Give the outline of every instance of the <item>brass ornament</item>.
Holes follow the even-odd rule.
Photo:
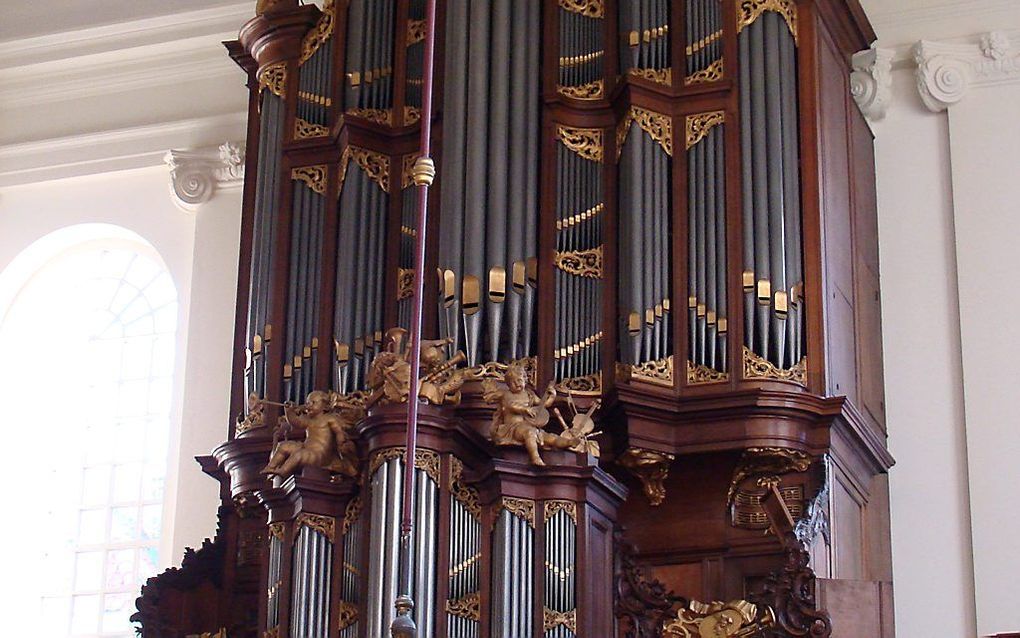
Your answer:
[[[347,146],[341,156],[339,167],[339,181],[340,187],[338,192],[342,191],[342,187],[344,182],[350,161],[354,160],[370,179],[376,183],[384,192],[389,192],[389,172],[390,160],[388,156],[356,146]]]
[[[302,182],[316,193],[321,194],[325,193],[328,183],[327,167],[323,165],[310,166],[295,168],[292,171],[292,179],[297,180]]]
[[[330,131],[328,127],[309,122],[299,117],[295,117],[294,139],[305,139],[328,136]]]
[[[646,68],[631,68],[628,72],[629,76],[635,77],[647,80],[658,84],[662,84],[668,86],[672,85],[672,67],[667,67],[662,69]]]
[[[339,626],[338,628],[341,632],[357,622],[359,616],[357,606],[349,602],[340,600],[339,603],[338,615],[339,613]]]
[[[696,365],[687,360],[687,385],[704,385],[725,382],[729,380],[729,374],[704,365]]]
[[[677,612],[676,618],[664,623],[662,638],[715,638],[746,637],[759,635],[762,630],[772,627],[776,624],[775,612],[769,607],[756,605],[743,600],[726,603],[716,602],[709,604],[692,601]]]
[[[637,123],[640,128],[648,134],[650,138],[661,146],[670,157],[673,153],[672,130],[672,120],[670,116],[639,107],[632,106],[616,128],[617,154],[617,160],[619,160],[632,123]]]
[[[287,77],[287,63],[284,61],[273,63],[268,65],[259,70],[258,75],[260,90],[267,88],[275,95],[282,98],[285,97]]]
[[[686,121],[686,147],[688,151],[703,140],[714,127],[725,123],[725,111],[714,111],[687,116]]]
[[[544,502],[544,520],[547,521],[556,516],[559,512],[563,512],[572,519],[575,525],[577,524],[577,506],[575,502],[563,500],[550,500]]]
[[[450,491],[452,496],[477,520],[481,517],[481,509],[478,492],[476,490],[465,485],[462,480],[463,468],[463,463],[456,457],[450,455]]]
[[[799,43],[797,6],[795,0],[737,0],[737,33],[742,32],[744,28],[752,24],[766,11],[773,11],[778,13],[785,19],[796,44]]]
[[[604,18],[605,14],[605,9],[604,0],[559,0],[559,5],[562,9],[591,18]]]
[[[743,350],[743,377],[749,380],[758,379],[788,381],[807,386],[807,356],[803,357],[794,367],[787,369],[781,369],[766,359],[753,352],[745,346]]]
[[[407,25],[406,46],[410,46],[416,43],[424,41],[426,33],[426,22],[423,18],[422,20],[409,19]]]
[[[335,518],[316,514],[302,513],[296,519],[295,524],[297,528],[306,527],[323,535],[332,542],[335,540]]]
[[[790,514],[795,520],[799,520],[804,513],[804,487],[800,485],[781,487],[781,479],[776,476],[763,476],[757,480],[753,488],[738,488],[733,500],[731,511],[731,523],[734,527],[753,530],[766,530],[770,528],[770,522],[762,501],[772,486],[776,487]]]
[[[302,41],[302,49],[299,64],[303,65],[321,46],[327,40],[333,35],[335,24],[335,13],[334,0],[325,0],[322,9],[323,12],[314,28],[306,34]]]
[[[675,459],[675,455],[641,448],[632,447],[617,459],[618,463],[632,473],[641,481],[645,495],[652,506],[659,506],[665,501],[666,491],[664,483],[668,476],[670,465]]]
[[[414,281],[415,273],[414,269],[398,268],[397,289],[397,299],[401,300],[409,298],[414,295]]]
[[[602,275],[603,255],[603,249],[601,245],[593,249],[581,251],[574,251],[556,252],[554,265],[559,269],[574,276],[601,279]]]
[[[425,157],[418,157],[414,162],[412,169],[412,178],[416,186],[429,186],[433,183],[436,173],[435,163],[431,158]]]
[[[284,522],[275,522],[268,525],[268,531],[271,536],[283,542],[284,538]]]
[[[500,508],[521,519],[526,521],[533,529],[535,526],[535,503],[533,500],[511,497],[504,497],[500,503]]]
[[[604,157],[603,140],[603,129],[592,129],[557,126],[556,132],[557,138],[568,149],[586,159],[597,162],[602,162]]]
[[[353,525],[357,522],[360,517],[363,506],[363,503],[360,497],[354,497],[348,504],[345,510],[345,513],[341,528],[341,536],[345,536]]]
[[[568,629],[572,634],[576,632],[576,609],[565,612],[561,612],[547,608],[543,608],[543,623],[544,631],[547,632],[556,627],[562,625]]]
[[[557,85],[557,91],[564,96],[580,100],[594,100],[601,99],[604,94],[604,82],[601,78],[592,82],[576,86],[569,86]]]
[[[711,63],[708,67],[691,75],[686,77],[684,81],[685,86],[689,86],[702,83],[707,83],[719,81],[724,78],[724,59],[721,58]]]
[[[451,615],[469,620],[480,621],[480,595],[478,592],[470,593],[459,599],[446,601],[446,611]]]

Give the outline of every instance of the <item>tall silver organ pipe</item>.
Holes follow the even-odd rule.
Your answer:
[[[716,81],[722,78],[724,73],[723,50],[723,35],[722,0],[686,0],[684,25],[686,46],[685,55],[686,63],[684,85],[690,85]]]
[[[287,398],[300,403],[313,388],[318,355],[318,331],[322,269],[321,265],[323,230],[326,206],[325,195],[328,178],[326,165],[295,168],[292,173],[293,187],[290,263],[289,267],[285,359],[290,371]]]
[[[672,335],[670,315],[672,290],[671,217],[671,194],[672,130],[670,117],[633,106],[618,128],[619,176],[619,226],[618,295],[620,306],[620,361],[633,365],[664,360],[672,354]]]
[[[544,578],[545,585],[544,600],[546,624],[545,638],[573,638],[575,632],[570,628],[576,626],[577,604],[576,589],[576,549],[577,545],[576,504],[568,501],[547,501],[545,505],[544,528],[545,543]]]
[[[247,329],[247,349],[250,353],[245,376],[246,393],[265,397],[267,367],[272,336],[270,321],[270,309],[273,302],[271,291],[271,278],[276,266],[276,250],[279,210],[280,166],[286,116],[282,84],[262,80],[260,132],[255,193],[251,267]],[[272,76],[272,70],[267,68],[262,77]]]
[[[799,166],[799,136],[797,116],[797,59],[795,38],[781,14],[768,10],[739,32],[741,120],[743,255],[743,276],[746,356],[767,360],[780,369],[789,369],[799,364],[804,354],[803,276]]]
[[[400,231],[397,297],[398,325],[409,330],[412,312],[415,247],[417,232],[417,193],[411,180],[407,179],[402,185],[401,196],[401,226]],[[405,156],[405,162],[414,160],[414,155]]]
[[[560,2],[558,11],[559,25],[558,91],[566,96],[578,99],[601,99],[604,95],[604,63],[605,47],[603,30],[605,13],[604,4],[592,2],[582,3]]]
[[[392,105],[393,96],[392,85],[394,28],[396,7],[397,3],[392,0],[351,0],[348,8],[345,75],[344,81],[345,107],[349,111],[373,119],[387,118]]]
[[[601,320],[604,196],[602,179],[604,155],[603,131],[599,129],[583,129],[557,126],[557,219],[555,277],[555,323],[554,356],[556,380],[561,381],[596,378],[601,369],[601,342],[603,334]],[[595,389],[599,387],[597,381],[585,385]]]
[[[333,52],[334,42],[333,36],[335,25],[335,0],[326,0],[323,7],[323,13],[315,27],[305,36],[299,61],[299,83],[297,96],[294,138],[318,137],[328,134],[329,116],[332,105],[332,85],[334,58]]]
[[[422,104],[422,89],[424,70],[425,8],[425,0],[410,0],[408,10],[408,30],[406,42],[407,46],[406,58],[405,103],[411,109],[420,109]],[[421,116],[407,117],[405,123]]]
[[[362,576],[364,572],[362,562],[362,503],[359,496],[348,505],[343,525],[341,540],[342,556],[338,609],[339,623],[339,638],[357,638],[359,634],[359,617],[363,602],[361,590]]]
[[[534,278],[527,275],[534,270],[537,246],[540,74],[539,64],[541,3],[506,0],[451,0],[447,3],[442,165],[439,265],[443,286],[438,309],[441,335],[454,338],[453,348],[465,350],[469,365],[522,358],[534,354]]]
[[[478,638],[480,631],[480,575],[482,556],[480,510],[477,491],[460,483],[463,466],[457,458],[451,456],[450,475],[450,510],[448,596],[446,604],[448,638]]]
[[[379,465],[372,475],[370,491],[370,529],[366,626],[368,636],[387,636],[395,612],[390,602],[397,597],[402,497],[403,449],[391,448],[380,453],[372,466]],[[438,456],[433,452],[421,450],[416,461],[415,492],[415,524],[412,549],[418,570],[411,578],[411,597],[415,601],[414,618],[421,638],[432,638],[435,634],[439,496],[438,473]]]
[[[724,111],[686,116],[688,174],[688,327],[689,335],[688,369],[695,373],[689,375],[688,381],[692,383],[722,380],[722,373],[727,372],[727,348],[728,320],[727,305],[725,156]]]
[[[385,242],[389,202],[388,187],[389,157],[355,147],[347,147],[341,160],[341,178],[339,206],[336,306],[334,321],[334,389],[343,394],[364,388],[368,367],[380,347],[384,330],[384,298]]]
[[[283,529],[282,524],[276,523],[270,530],[267,587],[267,616],[266,627],[270,629],[278,627],[280,619],[280,589],[282,585]]]
[[[492,539],[492,561],[493,571],[492,596],[490,601],[493,638],[529,638],[533,637],[534,599],[534,502],[521,499],[504,498],[504,505],[497,516]]]
[[[294,638],[327,638],[329,634],[331,597],[332,563],[333,546],[331,540],[320,531],[308,526],[300,525],[297,532],[293,552],[291,617],[290,622],[290,635]]]
[[[670,0],[620,0],[618,8],[621,39],[620,50],[620,70],[633,76],[641,77],[663,84],[671,84],[671,69]]]

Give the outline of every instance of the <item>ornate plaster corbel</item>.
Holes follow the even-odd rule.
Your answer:
[[[922,41],[916,44],[913,51],[917,69],[917,85],[923,102],[931,111],[940,112],[959,102],[971,87],[1020,80],[1020,49],[1004,32],[991,32],[981,36],[978,44],[959,44]]]
[[[218,189],[236,187],[240,186],[244,178],[244,150],[242,144],[227,142],[215,149],[202,149],[194,151],[169,150],[163,159],[170,170],[170,187],[172,196],[176,205],[186,211],[193,212],[211,199]]]
[[[885,117],[892,93],[892,63],[895,51],[874,47],[856,54],[853,58],[853,71],[851,75],[851,92],[863,113],[869,120],[878,121]]]
[[[675,456],[671,454],[638,448],[629,448],[617,461],[637,477],[642,483],[645,494],[652,506],[659,506],[664,502],[666,495],[665,481],[668,476],[671,462],[675,460]]]

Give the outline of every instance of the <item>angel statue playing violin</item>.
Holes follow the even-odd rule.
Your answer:
[[[577,449],[584,441],[584,436],[568,430],[561,436],[543,431],[550,419],[549,409],[553,404],[557,395],[553,384],[549,385],[543,396],[539,397],[529,384],[526,369],[518,362],[512,362],[504,373],[505,389],[500,387],[491,379],[484,383],[484,397],[487,402],[497,404],[490,431],[490,439],[499,446],[522,445],[527,450],[532,464],[538,466],[546,465],[539,453],[539,449]]]

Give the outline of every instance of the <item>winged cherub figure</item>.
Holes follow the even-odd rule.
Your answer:
[[[364,408],[324,391],[312,391],[302,406],[284,405],[284,424],[305,433],[304,441],[291,440],[280,442],[275,448],[269,463],[263,468],[262,473],[286,478],[305,467],[317,467],[352,477],[358,474],[358,463],[356,447],[350,436],[350,430],[364,415]]]

